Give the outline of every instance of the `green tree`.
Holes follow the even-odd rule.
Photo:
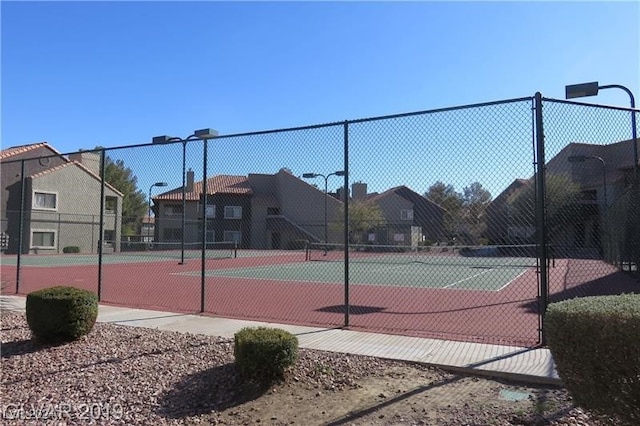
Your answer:
[[[470,244],[479,244],[486,236],[487,225],[486,210],[492,199],[490,192],[485,189],[479,182],[474,182],[467,187],[463,188],[463,205],[460,211],[461,221],[466,226],[465,233]]]
[[[444,229],[448,238],[453,238],[459,233],[460,215],[463,204],[463,197],[460,193],[456,192],[454,186],[437,180],[433,185],[430,186],[424,196],[435,203],[447,210],[444,216]]]
[[[348,222],[349,230],[349,243],[356,244],[362,243],[365,233],[385,224],[386,221],[382,212],[378,205],[372,202],[359,200],[349,202],[349,218]],[[333,223],[336,230],[343,230],[343,221]],[[343,217],[344,213],[344,208],[342,205],[339,209],[340,213],[339,217]]]
[[[467,244],[478,244],[485,235],[487,226],[485,211],[491,200],[491,194],[478,182],[474,182],[463,189],[462,193],[458,193],[452,184],[446,184],[441,181],[437,181],[430,186],[424,196],[444,208],[447,212],[444,219],[445,230],[449,238],[456,238],[456,242]]]
[[[567,175],[548,174],[545,178],[546,187],[545,196],[545,207],[548,228],[551,233],[558,233],[570,224],[581,221],[585,210],[577,203],[581,195],[580,185],[574,182]],[[511,222],[520,225],[535,226],[536,186],[535,180],[531,179],[528,184],[512,194],[508,201],[511,212]]]
[[[146,196],[142,191],[137,188],[137,179],[132,170],[125,165],[124,161],[120,159],[114,161],[108,155],[105,160],[105,181],[114,187],[123,194],[122,211],[122,236],[138,235],[142,219],[147,213],[147,201]]]
[[[452,215],[456,215],[463,205],[463,196],[455,191],[454,185],[446,184],[440,181],[436,181],[433,185],[430,186],[424,196],[447,210]]]

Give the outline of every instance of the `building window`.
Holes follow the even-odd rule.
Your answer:
[[[163,240],[170,241],[177,240],[181,240],[182,238],[182,229],[180,228],[164,228],[163,231]]]
[[[50,210],[57,210],[57,193],[49,192],[34,191],[33,198],[33,209]]]
[[[164,211],[165,215],[169,216],[178,215],[182,215],[183,210],[182,205],[169,205],[165,206]]]
[[[215,218],[215,214],[216,206],[213,204],[207,204],[205,213],[207,218]],[[198,201],[198,215],[200,215],[202,211],[202,203]]]
[[[104,237],[105,243],[111,243],[115,242],[115,230],[104,230]]]
[[[105,213],[108,214],[115,214],[117,207],[117,198],[113,197],[105,197]]]
[[[241,238],[242,236],[241,231],[224,231],[224,241],[232,241],[239,245],[241,244]]]
[[[56,235],[56,231],[52,230],[32,230],[31,235],[31,248],[55,248]]]
[[[401,210],[400,215],[401,220],[413,220],[413,210]]]
[[[224,213],[224,218],[227,219],[241,219],[242,215],[242,207],[238,206],[225,206]]]

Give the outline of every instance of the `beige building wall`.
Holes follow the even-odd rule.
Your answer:
[[[24,236],[31,247],[31,231],[36,230],[54,231],[56,235],[56,241],[55,248],[49,250],[61,253],[65,246],[78,246],[83,253],[96,253],[98,249],[100,222],[100,204],[101,182],[79,167],[70,164],[62,168],[27,179],[26,206],[30,211],[29,226],[25,228],[29,234]],[[105,197],[114,200],[115,210],[111,213],[104,216],[104,231],[113,235],[114,249],[118,250],[121,238],[121,225],[122,197],[109,187],[105,187]],[[33,199],[35,192],[40,192],[56,194],[57,204],[55,210],[50,210],[34,208]]]
[[[321,190],[281,169],[276,175],[277,198],[280,202],[282,214],[309,233],[313,235],[321,242],[324,238],[324,204],[326,199],[327,206],[328,242],[338,242],[342,241],[341,231],[333,223],[341,220],[340,215],[342,203],[333,197],[324,193],[324,182]]]

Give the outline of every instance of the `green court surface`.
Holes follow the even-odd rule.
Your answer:
[[[457,263],[453,258],[445,263],[436,264],[419,263],[393,264],[357,263],[349,265],[349,280],[351,284],[429,288],[499,291],[531,268],[520,261],[517,266],[512,265],[476,266],[463,261]],[[335,283],[340,284],[344,282],[344,265],[336,262],[305,262],[268,266],[246,267],[229,269],[209,270],[205,271],[206,277],[222,277],[259,280],[289,281],[299,283]],[[181,273],[191,275],[199,274],[199,272]]]

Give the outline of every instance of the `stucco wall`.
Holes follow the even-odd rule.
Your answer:
[[[324,183],[323,179],[317,179],[318,186],[323,189],[316,188],[285,171],[281,171],[276,174],[277,184],[277,196],[281,204],[282,214],[313,235],[319,240],[324,239],[324,205],[326,197],[327,207],[328,235],[328,241],[341,241],[340,232],[335,226],[330,226],[333,222],[341,220],[340,214],[342,202],[330,196],[324,195]]]
[[[30,229],[38,229],[55,231],[57,235],[56,246],[52,251],[61,252],[65,246],[78,246],[82,252],[89,253],[97,252],[100,239],[99,231],[101,182],[77,166],[70,164],[63,168],[28,179],[29,183],[25,196],[26,206],[30,210],[29,225]],[[104,214],[104,231],[112,231],[114,237],[114,249],[118,250],[121,237],[121,222],[122,198],[109,187],[105,187],[105,197],[117,199],[115,213]],[[56,194],[57,205],[55,211],[47,210],[33,209],[33,193],[41,191]],[[31,236],[29,231],[26,242],[31,246]],[[47,249],[39,249],[39,253]]]

